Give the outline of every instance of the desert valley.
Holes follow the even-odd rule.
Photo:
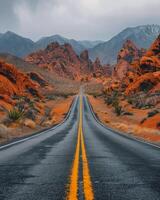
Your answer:
[[[79,92],[80,87],[83,88],[98,118],[109,127],[113,129],[133,136],[141,139],[156,143],[160,143],[160,41],[160,26],[156,25],[147,25],[131,28],[127,28],[107,42],[99,41],[79,41],[67,39],[57,35],[49,37],[45,37],[36,42],[31,41],[30,39],[24,38],[11,32],[0,34],[0,135],[0,142],[4,143],[10,140],[40,131],[51,127],[61,122],[65,117],[71,105],[74,98]]]
[[[122,0],[118,1],[114,0],[0,0],[0,200],[160,200],[160,23],[159,0],[144,0],[134,1]]]

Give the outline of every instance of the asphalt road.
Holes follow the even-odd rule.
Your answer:
[[[65,121],[60,125],[42,133],[10,144],[0,148],[0,200],[64,200],[62,199],[73,200],[82,199],[90,200],[94,199],[99,200],[160,200],[160,148],[129,138],[114,132],[101,125],[92,112],[89,102],[85,96],[81,97],[77,96]]]

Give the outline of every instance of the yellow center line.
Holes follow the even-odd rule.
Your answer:
[[[79,162],[80,146],[80,127],[79,125],[78,136],[76,150],[74,158],[74,160],[71,174],[70,181],[69,193],[67,195],[66,200],[78,200],[78,195],[77,197],[78,191],[78,176],[79,166]]]
[[[81,140],[82,156],[83,172],[83,181],[84,189],[85,199],[88,200],[93,200],[94,198],[94,196],[92,186],[90,175],[89,170],[87,158],[85,146],[84,142],[83,133],[81,130]]]
[[[86,200],[94,200],[94,196],[92,186],[89,170],[88,163],[85,146],[84,141],[82,126],[82,98],[80,95],[80,114],[78,132],[78,136],[76,150],[74,159],[73,164],[70,180],[70,184],[69,191],[67,195],[66,200],[78,200],[78,189],[79,165],[80,146],[81,144],[82,154],[82,159],[83,175],[83,179],[84,195]]]

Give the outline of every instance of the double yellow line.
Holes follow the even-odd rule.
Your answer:
[[[80,109],[79,107],[80,113],[79,123],[78,132],[78,137],[77,141],[76,150],[74,158],[73,165],[71,173],[70,180],[69,191],[67,195],[66,200],[78,200],[78,186],[79,170],[79,166],[80,160],[79,162],[80,153],[82,154],[82,160],[83,178],[83,183],[84,195],[86,200],[94,200],[94,196],[92,186],[89,170],[87,158],[85,146],[84,141],[82,125],[82,97],[80,94]],[[81,151],[80,152],[80,147],[81,147]]]

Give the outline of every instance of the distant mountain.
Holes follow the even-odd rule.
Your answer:
[[[35,45],[33,41],[29,39],[22,37],[12,32],[9,31],[3,34],[0,34],[0,52],[13,54],[14,55],[18,55],[16,56],[22,57],[29,53],[30,52],[32,52],[34,48],[34,44]]]
[[[37,41],[35,45],[36,45],[36,49],[43,49],[47,47],[48,45],[49,44],[53,42],[57,42],[61,45],[65,44],[66,43],[71,44],[74,49],[78,54],[85,49],[85,47],[77,41],[72,39],[68,39],[63,37],[59,35],[52,35],[54,36],[44,37]]]
[[[81,41],[77,41],[87,49],[92,48],[99,44],[103,43],[105,42],[100,40],[94,41],[83,40]]]
[[[63,37],[59,35],[55,35],[47,37],[44,37],[37,41],[38,42],[33,42],[33,41],[27,38],[21,36],[9,31],[8,30],[5,34],[0,33],[0,53],[9,53],[16,56],[21,57],[23,57],[37,50],[41,49],[45,49],[48,45],[49,44],[53,42],[57,42],[62,45],[66,43],[70,44],[73,47],[77,54],[80,54],[83,50],[87,49],[92,48],[98,44],[102,42],[103,41],[77,41],[73,39],[68,39]]]
[[[68,39],[63,37],[59,35],[52,35],[54,36],[44,37],[42,38],[36,42],[36,49],[43,49],[47,47],[49,43],[57,42],[61,45],[65,44],[66,43],[70,44],[78,55],[79,54],[84,50],[87,49],[92,48],[98,44],[102,43],[102,41],[89,41],[87,40],[83,41],[79,41],[72,39]]]
[[[84,40],[80,41],[72,39],[68,39],[63,37],[59,35],[55,35],[47,37],[43,37],[39,40],[37,42],[33,42],[33,41],[29,39],[18,35],[14,33],[9,31],[3,34],[0,33],[0,53],[9,53],[16,56],[21,57],[25,57],[29,54],[40,49],[45,49],[48,45],[49,44],[53,42],[57,42],[61,45],[67,43],[71,45],[76,53],[76,54],[80,55],[80,53],[86,49],[89,50],[89,55],[92,60],[96,60],[97,57],[99,57],[101,62],[105,64],[109,63],[112,64],[116,62],[117,55],[123,44],[126,40],[130,40],[134,42],[137,46],[139,48],[148,48],[151,44],[157,37],[160,32],[160,26],[158,25],[143,25],[145,26],[140,26],[131,28],[127,28],[107,42],[101,41],[92,41]]]
[[[108,63],[112,64],[117,62],[116,61],[117,55],[120,49],[122,48],[123,44],[126,40],[130,40],[134,42],[139,48],[148,48],[155,39],[156,39],[160,32],[160,26],[158,25],[143,25],[145,26],[140,26],[129,28],[127,28],[114,37],[110,40],[106,42],[99,44],[96,46],[90,49],[89,50],[89,54],[91,59],[94,60],[97,58],[95,57],[99,57],[101,62],[104,63]]]

